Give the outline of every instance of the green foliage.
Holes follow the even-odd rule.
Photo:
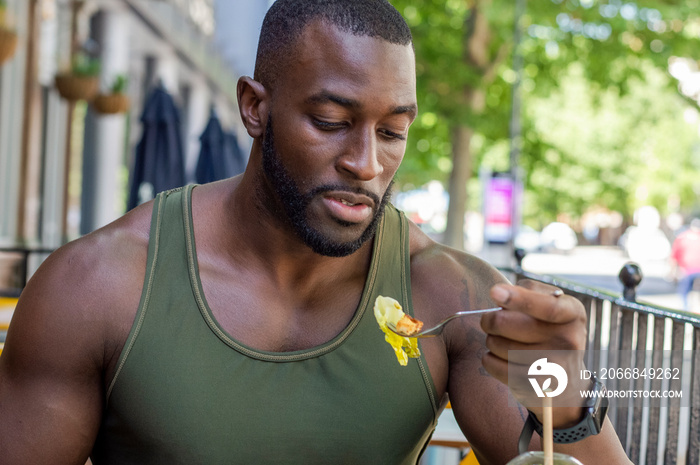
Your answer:
[[[128,79],[126,75],[117,75],[112,86],[110,90],[112,94],[118,94],[125,93],[128,86]]]
[[[101,69],[101,63],[99,59],[90,56],[83,52],[79,52],[74,55],[71,70],[74,75],[81,76],[98,76]]]
[[[676,206],[668,200],[676,197],[681,207],[691,208],[696,199],[693,190],[697,182],[697,168],[693,168],[693,148],[698,142],[697,110],[687,107],[685,102],[669,85],[669,77],[649,63],[642,67],[646,79],[629,78],[627,94],[621,95],[614,89],[600,90],[586,78],[580,64],[572,63],[559,88],[545,98],[532,98],[526,111],[525,152],[531,155],[522,159],[527,177],[527,197],[525,215],[535,227],[554,220],[557,212],[565,212],[576,219],[592,206],[601,206],[630,215],[634,209],[645,204],[653,205],[665,213]],[[689,177],[683,173],[695,173]]]
[[[553,220],[560,212],[576,218],[592,205],[612,209],[630,218],[633,209],[647,202],[666,212],[674,209],[693,210],[700,188],[700,147],[696,105],[679,97],[675,80],[666,72],[670,57],[679,56],[700,60],[700,0],[641,0],[634,2],[615,0],[530,0],[521,23],[523,36],[518,50],[523,56],[522,89],[522,128],[523,144],[520,162],[526,174],[525,214],[535,226]],[[498,170],[508,166],[508,132],[513,84],[518,76],[513,70],[513,0],[392,0],[393,4],[405,15],[414,35],[417,64],[419,116],[411,129],[406,157],[397,177],[399,187],[407,188],[435,179],[447,183],[451,166],[451,137],[454,126],[467,125],[476,132],[470,144],[475,163],[474,177],[482,163]],[[471,8],[478,4],[488,19],[491,35],[487,57],[497,65],[492,79],[485,79],[484,69],[465,59],[465,34],[470,30]],[[468,98],[474,90],[484,90],[484,111],[475,111]]]
[[[479,133],[489,140],[486,144],[507,138],[507,126],[501,123],[507,121],[510,96],[510,85],[499,75],[495,75],[495,81],[487,87],[482,85],[484,70],[465,63],[465,34],[470,26],[470,12],[464,0],[406,0],[392,2],[406,18],[413,31],[417,60],[419,117],[412,127],[408,143],[406,160],[400,169],[398,177],[399,184],[422,184],[433,178],[446,182],[452,167],[452,150],[451,135],[455,126],[462,125],[478,128]],[[513,33],[507,23],[512,22],[512,11],[508,14],[494,10],[487,10],[489,21],[500,25],[490,44],[489,57],[508,56],[504,52]],[[471,95],[464,91],[470,89],[486,89],[486,111],[474,112],[469,100]]]

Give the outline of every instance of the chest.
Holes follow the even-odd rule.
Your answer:
[[[430,380],[423,374],[417,360],[412,360],[408,367],[399,366],[392,351],[379,334],[370,311],[353,318],[348,328],[327,344],[307,350],[279,354],[255,350],[227,338],[189,306],[174,309],[171,304],[147,315],[111,394],[97,450],[105,458],[94,463],[162,463],[165,457],[169,463],[273,463],[277,464],[296,463],[303,457],[305,463],[368,463],[401,464],[415,463],[434,426],[435,403],[431,396]]]
[[[199,268],[203,302],[211,311],[214,318],[226,333],[246,345],[261,350],[273,352],[284,352],[307,349],[328,342],[346,328],[356,312],[363,293],[366,275],[361,275],[356,279],[335,280],[324,275],[319,283],[294,282],[282,285],[245,268],[222,272],[222,267],[208,265],[206,261],[200,260]]]

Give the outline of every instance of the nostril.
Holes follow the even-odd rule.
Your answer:
[[[374,156],[370,157],[345,157],[339,165],[339,169],[350,173],[357,178],[363,180],[370,180],[380,175],[383,171],[383,167]]]

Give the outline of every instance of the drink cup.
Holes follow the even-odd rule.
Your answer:
[[[511,460],[507,465],[545,465],[545,457],[544,452],[540,451],[534,452],[527,452],[520,455]],[[553,453],[553,465],[583,465],[580,461],[571,456],[560,453]]]

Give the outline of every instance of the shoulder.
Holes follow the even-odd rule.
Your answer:
[[[151,204],[145,204],[103,228],[71,242],[60,248],[48,257],[28,282],[20,298],[12,321],[6,349],[11,353],[15,343],[20,354],[22,345],[31,343],[38,344],[36,355],[45,356],[48,364],[51,357],[49,349],[41,355],[41,348],[63,348],[77,359],[91,358],[103,370],[123,344],[137,310],[145,272],[150,224]],[[76,353],[79,348],[84,353]],[[18,335],[12,339],[13,332]]]
[[[81,297],[80,301],[98,299],[104,304],[104,294],[113,293],[125,279],[131,279],[133,272],[141,269],[145,270],[145,260],[147,255],[152,205],[147,203],[104,227],[65,245],[49,256],[29,282],[26,290],[31,294],[38,288],[58,286]]]

